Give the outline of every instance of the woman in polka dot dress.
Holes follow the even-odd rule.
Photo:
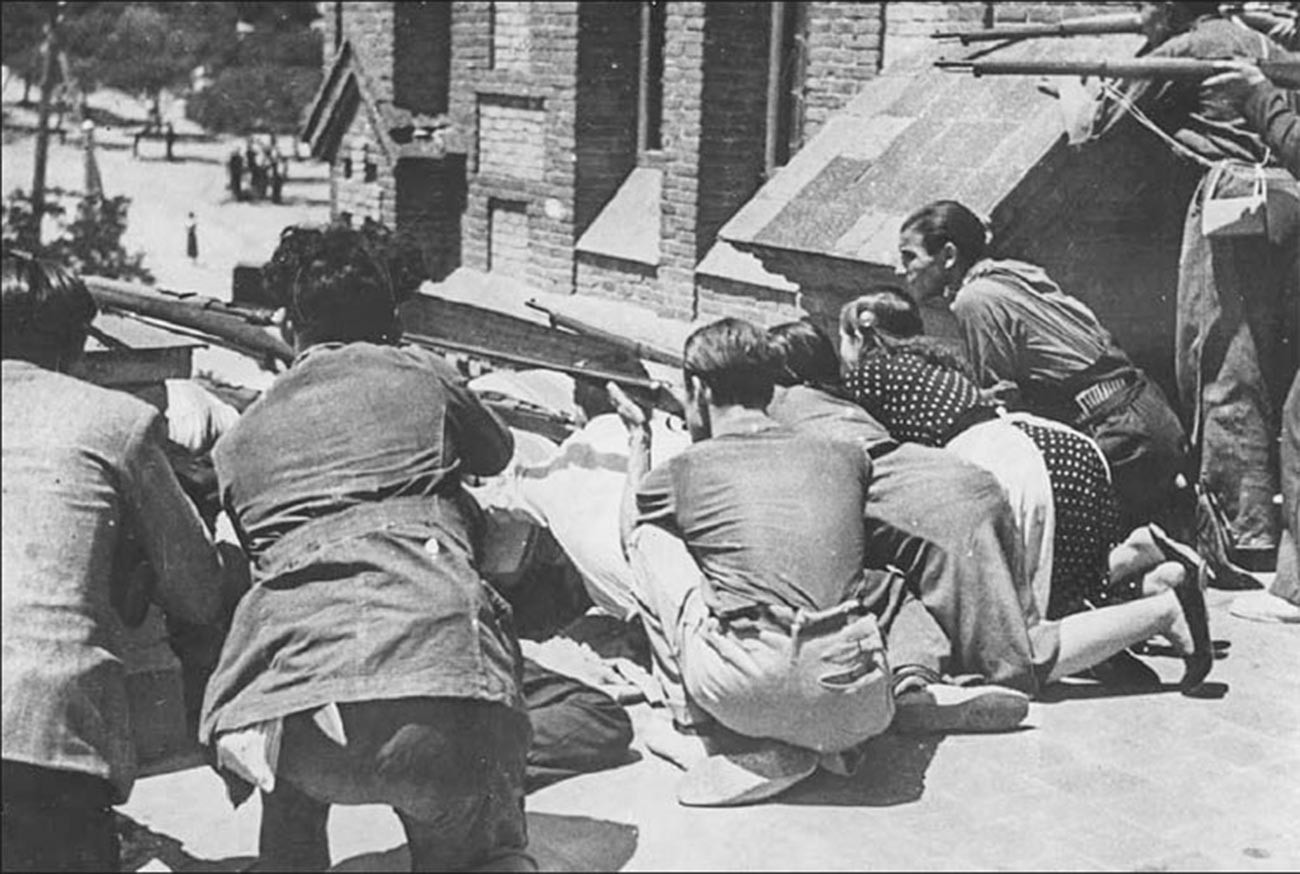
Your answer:
[[[969,462],[988,469],[1005,485],[1024,529],[1031,531],[1026,545],[1037,604],[1049,620],[1097,607],[1130,600],[1141,596],[1142,575],[1129,575],[1112,580],[1108,556],[1121,539],[1118,508],[1105,460],[1093,440],[1059,423],[1026,414],[1003,414],[983,400],[960,358],[935,341],[919,336],[922,324],[915,303],[899,290],[878,289],[845,308],[844,334],[846,342],[846,363],[851,365],[845,385],[854,399],[890,430],[896,439],[950,449]]]

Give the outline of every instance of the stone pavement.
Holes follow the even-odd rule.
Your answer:
[[[735,809],[689,809],[674,802],[677,769],[641,749],[641,760],[618,769],[571,779],[536,792],[528,798],[532,850],[545,870],[970,870],[1191,870],[1294,871],[1300,868],[1300,632],[1300,627],[1254,624],[1227,614],[1234,593],[1210,591],[1213,634],[1232,643],[1228,657],[1217,662],[1211,679],[1227,688],[1221,699],[1187,699],[1174,691],[1116,696],[1087,683],[1061,685],[1048,700],[1033,703],[1026,728],[1013,734],[879,738],[860,774],[850,780],[823,773],[770,803]],[[245,870],[255,857],[259,812],[256,797],[236,812],[228,806],[220,780],[204,767],[143,779],[121,812],[135,823],[127,870]],[[406,870],[407,858],[401,829],[391,811],[380,807],[334,808],[330,828],[334,871]],[[1149,658],[1167,684],[1181,676],[1180,660]],[[643,704],[633,710],[638,723],[651,715]]]

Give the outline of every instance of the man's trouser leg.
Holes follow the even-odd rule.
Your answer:
[[[325,734],[313,713],[297,713],[286,718],[276,778],[319,804],[385,804],[394,808],[406,829],[413,870],[461,870],[484,867],[508,870],[533,864],[526,852],[527,837],[523,803],[525,762],[530,731],[526,715],[502,704],[458,698],[408,698],[340,704],[339,709],[346,745]]]
[[[904,445],[876,459],[867,508],[868,554],[898,567],[917,587],[919,597],[949,638],[955,663],[949,672],[981,674],[991,682],[1033,694],[1054,665],[1060,642],[1055,623],[1041,622],[1031,590],[1024,578],[1023,547],[1004,495],[993,476],[938,451]]]
[[[1192,440],[1200,455],[1199,476],[1205,487],[1221,501],[1237,547],[1265,549],[1276,547],[1279,525],[1273,498],[1278,489],[1276,445],[1280,405],[1295,369],[1296,351],[1286,332],[1295,330],[1287,296],[1295,297],[1294,254],[1262,237],[1206,238],[1201,231],[1201,190],[1197,191],[1185,221],[1178,291],[1176,337],[1176,372],[1183,409],[1192,416]]]
[[[577,680],[549,670],[525,658],[523,674],[523,692],[533,735],[527,758],[526,789],[531,791],[569,776],[617,766],[627,762],[634,729],[626,710],[610,696]]]
[[[120,848],[112,810],[113,787],[105,780],[90,775],[35,766],[4,759],[2,781],[3,802],[0,808],[3,834],[0,842],[1,868],[5,871],[117,871],[120,865]]]

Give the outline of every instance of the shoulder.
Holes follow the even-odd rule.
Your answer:
[[[1012,306],[1018,298],[1016,290],[1010,285],[991,276],[983,276],[974,279],[962,286],[952,301],[951,308],[955,315],[982,314],[1006,309]]]

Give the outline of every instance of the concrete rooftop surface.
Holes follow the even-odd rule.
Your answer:
[[[674,800],[679,770],[645,750],[638,735],[639,762],[549,786],[527,797],[531,850],[544,870],[985,870],[1296,871],[1300,864],[1300,628],[1260,624],[1230,616],[1226,608],[1237,593],[1210,590],[1212,636],[1232,644],[1210,678],[1227,689],[1218,699],[1183,698],[1171,684],[1162,692],[1121,695],[1090,683],[1062,684],[1033,704],[1024,729],[1001,735],[884,736],[873,741],[863,769],[852,779],[821,773],[768,803],[729,809],[685,808]],[[126,870],[239,871],[254,862],[260,812],[256,796],[238,810],[231,809],[219,777],[201,767],[143,779],[120,812],[136,824],[124,846]],[[330,832],[333,871],[408,870],[408,858],[398,820],[387,807],[333,807]],[[1180,659],[1146,657],[1168,685],[1182,676]],[[639,726],[651,717],[647,705],[636,705],[632,713]]]

